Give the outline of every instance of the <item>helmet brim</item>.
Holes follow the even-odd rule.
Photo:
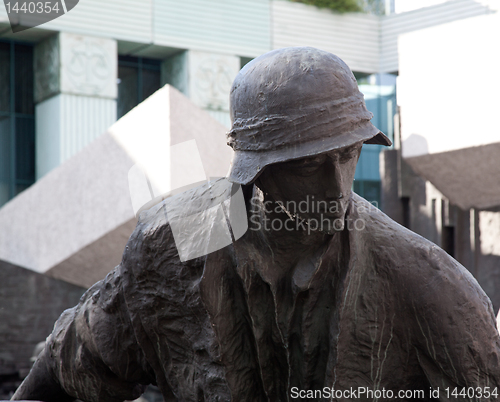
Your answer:
[[[243,185],[250,184],[261,174],[265,167],[272,164],[294,160],[312,156],[353,145],[359,142],[388,146],[392,145],[391,140],[374,126],[370,123],[352,131],[344,133],[335,137],[330,137],[322,138],[273,150],[259,151],[247,151],[241,150],[235,151],[228,175],[229,181]]]

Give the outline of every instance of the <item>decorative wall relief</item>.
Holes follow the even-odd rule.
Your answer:
[[[117,46],[114,40],[64,33],[60,33],[43,41],[35,47],[35,101],[38,103],[59,93],[90,96],[115,99],[117,95],[116,79],[117,75]]]
[[[117,87],[116,83],[117,71],[117,46],[114,40],[106,39],[63,33],[60,34],[61,60],[61,88],[64,93],[111,98],[117,98]]]
[[[195,51],[190,51],[189,56],[190,88],[190,97],[198,106],[212,110],[229,110],[229,94],[232,82],[239,71],[240,67],[240,57],[215,54]]]

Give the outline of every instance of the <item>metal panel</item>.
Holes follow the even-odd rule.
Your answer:
[[[381,26],[381,72],[394,72],[398,70],[398,38],[401,34],[426,28],[470,17],[491,13],[491,11],[488,7],[473,0],[453,0],[435,6],[427,7],[404,13],[391,15],[382,17]]]
[[[107,130],[116,120],[116,100],[64,94],[60,94],[38,104],[36,108],[36,119],[37,179],[39,179],[51,170],[59,165],[82,149]]]
[[[153,17],[154,31],[154,44],[194,50],[199,50],[243,56],[254,57],[270,50],[270,0],[186,0],[182,1],[174,0],[155,0]]]
[[[272,44],[273,48],[304,45],[316,47],[334,53],[340,57],[355,71],[373,73],[378,71],[379,57],[379,28],[380,22],[379,17],[372,15],[359,13],[337,14],[329,10],[317,8],[313,6],[287,1],[277,0],[272,2]]]
[[[116,120],[116,100],[63,94],[62,93],[60,103],[61,129],[60,163],[72,156],[82,149],[107,130]]]
[[[89,35],[141,43],[150,43],[152,39],[152,0],[80,0],[77,6],[67,14],[47,23],[43,25],[44,29]]]
[[[60,109],[60,94],[35,105],[36,117],[35,123],[36,131],[36,144],[35,148],[36,156],[36,179],[39,179],[51,170],[60,164],[60,122],[61,118]]]

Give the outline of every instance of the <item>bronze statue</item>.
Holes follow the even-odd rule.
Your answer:
[[[148,383],[158,384],[166,401],[203,401],[376,400],[495,400],[500,388],[500,342],[491,303],[470,273],[439,247],[399,225],[350,190],[362,144],[390,145],[390,140],[370,123],[370,117],[351,71],[340,59],[330,53],[307,47],[278,49],[255,59],[241,70],[231,89],[232,128],[227,137],[235,152],[229,180],[242,187],[247,207],[248,231],[231,245],[203,257],[181,263],[165,211],[165,201],[142,214],[124,252],[122,264],[87,291],[77,307],[64,312],[56,324],[45,349],[12,399],[38,399],[46,401],[119,401],[137,398]],[[198,188],[183,194],[184,200],[195,198],[205,190]]]

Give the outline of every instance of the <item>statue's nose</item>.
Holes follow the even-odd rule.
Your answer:
[[[338,158],[335,157],[330,159],[329,163],[327,165],[329,179],[329,183],[331,186],[325,193],[326,198],[331,199],[342,199],[343,195],[341,191],[342,187],[343,179],[341,171],[339,164]]]

